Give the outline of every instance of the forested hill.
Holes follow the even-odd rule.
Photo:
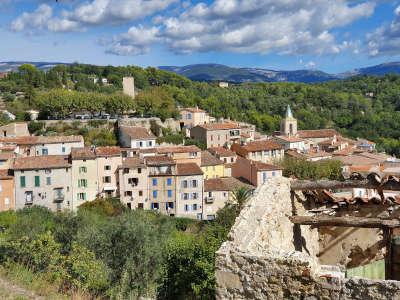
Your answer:
[[[295,117],[299,118],[299,125],[301,129],[336,128],[349,137],[364,137],[378,142],[379,146],[391,153],[400,155],[400,75],[387,75],[382,77],[360,76],[348,79],[316,84],[294,83],[245,83],[231,86],[227,88],[219,88],[215,83],[195,82],[174,73],[152,68],[143,69],[135,66],[121,67],[104,67],[74,64],[66,66],[57,66],[45,73],[31,66],[24,66],[4,79],[0,79],[0,90],[4,98],[8,99],[7,108],[16,113],[19,118],[25,117],[21,112],[31,106],[38,108],[44,117],[51,115],[65,116],[75,111],[88,110],[104,110],[114,114],[129,109],[135,109],[138,115],[149,116],[158,116],[164,118],[177,116],[177,106],[198,106],[210,112],[214,116],[247,121],[256,125],[259,130],[269,133],[279,129],[279,123],[287,105],[291,104]],[[126,75],[134,75],[135,83],[140,92],[134,102],[120,94],[122,77]],[[106,77],[110,85],[94,84],[93,77]],[[13,93],[22,90],[26,92],[26,99],[14,99]],[[73,91],[68,92],[63,87]]]

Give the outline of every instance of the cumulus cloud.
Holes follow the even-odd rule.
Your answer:
[[[338,43],[332,33],[333,29],[347,25],[360,18],[369,16],[374,12],[375,3],[367,1],[350,4],[351,1],[339,0],[332,1],[318,0],[311,1],[307,0],[294,1],[290,0],[249,0],[245,1],[233,0],[216,0],[208,4],[201,2],[187,7],[183,12],[176,16],[153,18],[159,29],[157,41],[161,41],[174,52],[179,53],[205,52],[212,51],[224,51],[244,53],[268,53],[273,52],[283,54],[336,54],[355,46],[354,41],[346,41]]]
[[[381,26],[371,33],[367,34],[367,43],[368,51],[370,56],[387,55],[398,55],[400,51],[400,5],[394,11],[395,16],[392,22],[388,25]]]

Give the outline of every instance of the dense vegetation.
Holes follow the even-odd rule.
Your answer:
[[[350,79],[317,84],[287,83],[250,83],[235,85],[225,89],[211,83],[194,82],[172,73],[153,68],[98,66],[73,64],[66,66],[58,66],[45,73],[38,70],[31,66],[22,66],[19,71],[11,74],[6,79],[0,80],[0,90],[11,111],[16,112],[30,105],[41,109],[43,113],[62,116],[81,110],[102,110],[112,113],[120,113],[127,110],[135,110],[138,116],[158,116],[163,119],[177,116],[176,106],[198,106],[207,110],[215,117],[226,117],[250,122],[256,125],[259,130],[268,133],[279,129],[279,123],[287,104],[291,104],[301,129],[312,129],[334,127],[349,137],[363,137],[378,142],[379,148],[400,156],[400,75],[389,75],[382,77],[355,77]],[[124,75],[134,75],[136,87],[141,91],[133,103],[120,94],[122,79]],[[95,78],[107,78],[110,85],[95,84],[93,80]],[[13,98],[14,93],[22,90],[25,94],[25,101]],[[71,92],[62,91],[62,87],[74,90]]]
[[[16,212],[0,212],[0,267],[8,271],[21,270],[43,280],[60,292],[67,294],[77,293],[116,299],[135,299],[140,296],[164,299],[213,299],[215,286],[214,269],[215,252],[226,238],[227,234],[243,204],[249,196],[248,191],[237,191],[235,198],[237,204],[230,204],[218,212],[215,222],[199,222],[187,219],[173,218],[146,211],[129,211],[116,199],[91,201],[80,207],[77,214],[67,213],[53,213],[42,207],[27,208]]]
[[[340,161],[336,160],[323,160],[314,162],[305,160],[306,159],[285,158],[281,164],[281,166],[283,169],[283,176],[288,177],[293,177],[299,179],[306,179],[313,180],[322,179],[341,180],[343,179],[342,172],[342,165]]]

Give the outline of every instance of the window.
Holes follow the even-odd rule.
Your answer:
[[[134,186],[137,186],[138,184],[138,178],[128,178],[128,184],[130,184]]]
[[[139,191],[139,196],[143,196],[143,191]]]
[[[83,201],[87,199],[86,197],[86,193],[78,193],[77,196],[78,200],[83,200]]]
[[[79,179],[78,182],[78,187],[87,187],[87,179]]]
[[[64,199],[63,188],[55,188],[54,191],[54,195],[55,199],[62,199],[62,200]]]
[[[171,209],[175,208],[174,207],[174,203],[172,202],[166,202],[165,204],[166,210]]]
[[[208,197],[212,197],[212,192],[208,192]]]
[[[263,172],[263,182],[264,184],[267,180],[267,173],[265,172]]]
[[[108,170],[107,171],[111,170],[111,165],[105,165],[104,168],[104,170]]]
[[[83,166],[79,167],[79,173],[87,173],[87,167]]]
[[[35,176],[34,180],[35,184],[35,187],[40,187],[40,176]]]
[[[21,176],[20,179],[20,187],[22,188],[26,187],[26,180],[25,176]]]
[[[51,177],[46,177],[46,183],[47,185],[51,185]]]
[[[123,171],[124,174],[128,174],[129,172],[129,168],[124,168]]]
[[[140,141],[139,143],[139,147],[142,147],[143,146],[143,142]]]
[[[155,179],[152,179],[152,184],[153,186],[157,186],[157,179],[153,178]]]
[[[25,194],[25,201],[28,205],[29,204],[33,203],[33,192],[31,191],[26,191]]]
[[[152,141],[148,141],[148,146],[152,147],[151,146],[153,145]]]
[[[202,219],[202,213],[198,213],[197,215],[197,219],[200,220]]]
[[[167,185],[170,186],[172,185],[172,179],[171,178],[167,178]]]
[[[42,155],[48,155],[48,149],[47,148],[43,148],[42,151]]]
[[[197,157],[197,152],[191,152],[190,155],[190,157]]]
[[[183,201],[184,200],[188,200],[189,198],[189,194],[187,193],[183,193],[182,196]]]
[[[5,206],[9,206],[10,204],[10,200],[7,196],[4,200],[4,202]]]
[[[187,180],[182,180],[184,181],[181,181],[182,188],[187,188],[188,187],[188,183]]]
[[[158,210],[159,208],[159,203],[151,203],[151,209],[154,209]]]
[[[50,169],[46,169],[45,172],[45,174],[51,174],[51,170]]]
[[[195,210],[193,211],[197,210],[197,204],[193,204],[192,206],[192,210]]]
[[[103,178],[103,182],[106,183],[111,183],[111,176],[104,176]]]
[[[190,205],[186,204],[184,206],[184,210],[186,211],[190,211]]]
[[[125,191],[124,195],[127,196],[131,197],[132,195],[132,191]]]
[[[140,174],[142,169],[140,168],[138,168],[138,173]]]
[[[62,153],[65,153],[66,149],[63,145],[62,149]]]
[[[192,193],[192,199],[198,199],[198,193]]]
[[[272,171],[272,177],[275,177],[276,176],[276,172],[274,171]]]
[[[187,115],[187,119],[190,119],[188,120],[192,119],[192,117],[191,113],[188,113]]]
[[[158,192],[154,190],[153,193],[153,198],[157,198],[157,196]]]
[[[144,209],[144,203],[138,203],[138,209]]]
[[[197,184],[197,180],[192,180],[192,187],[197,187],[198,183]]]
[[[167,191],[168,197],[169,198],[173,197],[172,196],[172,190],[169,190]]]

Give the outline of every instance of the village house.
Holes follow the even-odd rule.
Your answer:
[[[232,176],[236,178],[244,179],[251,184],[257,187],[269,181],[269,179],[282,176],[282,168],[274,165],[264,163],[260,161],[254,161],[240,157],[239,156],[232,169]]]
[[[270,138],[269,140],[265,140],[255,141],[249,143],[245,145],[233,144],[230,149],[234,151],[240,156],[254,161],[258,161],[266,163],[275,163],[281,161],[284,157],[284,152],[283,148],[280,144]]]
[[[70,210],[72,207],[71,169],[71,165],[68,160],[68,156],[60,155],[48,155],[50,156],[28,157],[16,158],[13,165],[15,185],[15,208],[20,209],[34,205],[44,206],[53,211],[60,211],[65,209]]]
[[[119,195],[118,190],[118,169],[122,162],[121,151],[120,147],[112,146],[108,146],[106,147],[96,147],[95,151],[97,162],[98,186],[98,192],[100,197],[115,197]]]
[[[204,178],[207,179],[213,178],[224,177],[225,170],[224,163],[219,159],[210,153],[210,152],[206,150],[201,152],[201,163],[200,167],[204,174]]]
[[[176,187],[175,174],[176,176],[176,162],[171,158],[167,156],[150,156],[145,158],[145,163],[148,168],[148,178],[150,210],[156,210],[162,213],[173,216],[175,215]]]
[[[30,135],[27,124],[26,122],[14,122],[6,125],[0,126],[0,135],[3,137],[13,137],[28,136]]]
[[[88,201],[96,200],[98,193],[98,176],[97,159],[94,148],[86,147],[84,148],[72,148],[70,158],[71,158],[72,176],[72,210],[76,210],[78,206]]]
[[[80,148],[84,147],[84,141],[82,136],[20,136],[18,137],[4,137],[0,138],[0,145],[4,146],[11,145],[16,145],[18,150],[17,154],[20,156],[31,156],[54,155],[69,155],[71,151],[71,148]]]
[[[237,158],[237,154],[233,151],[227,148],[223,147],[215,147],[207,149],[209,152],[222,161],[223,161],[224,165],[224,177],[231,177],[232,175],[232,167],[234,163],[235,163]]]
[[[372,152],[376,150],[376,144],[373,142],[366,139],[357,138],[356,145],[357,149],[361,150],[362,151]]]
[[[217,211],[225,206],[225,204],[233,201],[232,196],[232,192],[237,189],[243,187],[247,189],[253,190],[254,186],[244,183],[237,179],[232,177],[219,177],[221,178],[204,179],[204,192],[203,215],[203,219],[208,220],[214,220],[216,216]]]
[[[207,148],[225,146],[229,146],[233,143],[240,140],[241,129],[239,125],[235,123],[231,122],[225,122],[223,123],[209,123],[211,124],[198,125],[190,129],[190,137],[201,142],[205,144]]]
[[[159,147],[155,148],[155,150],[156,154],[161,155],[166,155],[170,157],[175,161],[178,163],[195,163],[198,165],[202,164],[201,163],[201,149],[194,145],[190,145],[186,146],[175,146]]]
[[[120,196],[121,202],[125,204],[128,208],[133,209],[151,209],[148,201],[149,187],[148,188],[149,180],[148,182],[149,175],[147,166],[145,164],[144,159],[138,156],[125,158],[122,162],[122,167],[121,165],[119,169],[119,184]]]
[[[13,159],[15,156],[16,155],[12,152],[2,152],[1,150],[0,155],[0,170],[8,169],[11,167]]]
[[[15,208],[15,197],[14,182],[14,178],[10,170],[6,169],[2,170],[0,170],[0,213],[1,211],[14,210]]]
[[[180,116],[180,124],[181,128],[191,128],[195,126],[210,123],[210,119],[208,113],[204,110],[200,109],[197,107],[193,108],[183,108],[179,110]]]
[[[293,136],[286,136],[281,135],[277,136],[274,136],[273,139],[278,143],[283,146],[284,150],[295,149],[302,151],[307,151],[309,148],[309,144],[303,139]]]
[[[176,164],[176,216],[197,219],[201,220],[203,215],[202,216],[203,182],[203,172],[197,164],[193,163],[185,163],[181,164]]]
[[[119,126],[119,140],[122,147],[143,149],[148,148],[152,148],[156,146],[156,136],[143,127],[125,126]]]

